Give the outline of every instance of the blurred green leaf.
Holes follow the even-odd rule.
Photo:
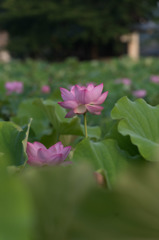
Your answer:
[[[84,199],[78,210],[80,221],[78,218],[78,222],[80,222],[80,228],[79,235],[82,231],[83,235],[84,235],[82,239],[96,239],[96,235],[100,239],[106,239],[113,240],[117,239],[122,240],[157,240],[159,237],[159,225],[158,221],[159,213],[159,206],[158,199],[159,195],[158,186],[159,176],[158,174],[159,170],[159,166],[153,165],[155,166],[148,166],[144,169],[140,169],[138,168],[133,171],[131,170],[119,177],[116,187],[113,191],[105,191],[93,190],[88,193],[87,198]]]
[[[159,173],[159,166],[155,164],[150,166],[150,164],[143,168],[130,169],[120,175],[113,190],[109,191],[98,186],[93,175],[92,168],[86,163],[74,164],[73,167],[61,168],[54,167],[36,168],[29,168],[22,176],[31,191],[34,204],[34,211],[36,218],[36,223],[34,226],[34,232],[35,239],[41,240],[46,239],[85,240],[89,239],[94,240],[98,238],[102,240],[108,239],[113,240],[117,239],[122,240],[158,240],[159,234],[159,225],[158,221],[159,215],[159,205],[158,201],[159,193],[158,189]]]
[[[0,122],[0,157],[2,161],[8,161],[9,166],[10,165],[14,165],[18,166],[23,165],[26,160],[26,156],[24,152],[24,149],[22,141],[26,141],[24,140],[27,138],[26,134],[28,130],[28,126],[25,126],[25,128],[23,130],[18,127],[14,124],[10,122]]]
[[[105,212],[107,215],[107,232],[109,239],[117,239],[126,240],[130,239],[137,240],[145,239],[150,240],[159,238],[159,225],[158,221],[159,213],[159,204],[157,200],[159,196],[158,184],[159,178],[159,167],[158,163],[153,165],[148,165],[144,168],[136,168],[126,172],[119,178],[115,189],[109,195],[106,201]],[[112,230],[115,229],[115,231]]]
[[[28,190],[26,186],[24,186],[20,180],[20,179],[13,175],[9,176],[6,171],[6,169],[2,168],[1,164],[0,171],[0,225],[0,239],[11,240],[30,240],[31,238],[32,227],[33,221],[32,208],[30,195]]]
[[[77,214],[78,206],[82,199],[86,196],[89,189],[95,181],[93,178],[93,174],[90,167],[86,165],[80,165],[74,168],[70,167],[62,168],[64,167],[56,167],[34,168],[29,168],[24,172],[23,178],[29,186],[34,202],[34,211],[36,215],[36,223],[34,227],[35,235],[34,233],[35,238],[33,239],[41,240],[45,239],[49,240],[53,239],[57,240],[64,239],[72,239],[70,233],[74,230],[73,221],[77,220],[75,224],[79,225],[78,224]]]

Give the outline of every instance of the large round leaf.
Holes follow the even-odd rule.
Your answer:
[[[156,154],[159,148],[159,106],[154,107],[147,104],[143,99],[139,99],[134,102],[130,101],[127,97],[123,97],[118,101],[113,109],[111,114],[113,119],[119,119],[120,121],[118,127],[119,132],[123,135],[129,135],[133,144],[135,144],[138,148],[142,156],[147,160],[152,161],[156,161]]]

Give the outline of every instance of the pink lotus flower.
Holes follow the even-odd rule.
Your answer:
[[[122,78],[124,79],[119,79],[115,80],[115,83],[118,84],[122,83],[123,84],[127,86],[130,86],[132,82],[131,81],[131,80],[127,78]]]
[[[64,161],[67,157],[71,149],[71,146],[65,147],[63,146],[61,142],[59,142],[52,146],[48,149],[42,144],[40,142],[36,142],[32,143],[28,142],[27,145],[27,150],[26,150],[28,157],[28,162],[26,162],[30,165],[38,166],[49,165],[57,165],[64,164],[62,165],[73,163],[70,161]]]
[[[159,76],[158,75],[154,75],[150,77],[151,82],[155,83],[159,83]]]
[[[131,80],[127,78],[123,78],[122,81],[123,84],[129,86],[131,85]]]
[[[9,95],[14,92],[19,94],[23,92],[23,83],[22,82],[14,81],[12,82],[7,82],[5,85],[6,91],[7,89],[7,94]]]
[[[43,93],[47,93],[45,94],[50,93],[51,90],[50,87],[51,86],[45,85],[43,87],[42,85],[41,92]]]
[[[63,97],[64,102],[59,102],[59,103],[62,107],[67,109],[71,109],[66,115],[65,117],[68,118],[72,117],[76,114],[83,114],[88,111],[93,114],[98,115],[100,115],[103,108],[104,107],[100,106],[105,100],[108,94],[108,91],[102,94],[103,87],[103,83],[97,86],[94,86],[94,84],[90,83],[87,87],[83,86],[76,85],[72,87],[70,91],[64,88],[60,88],[62,99]]]
[[[133,96],[137,97],[138,98],[142,98],[146,96],[147,95],[147,91],[144,89],[139,89],[141,90],[137,90],[132,92]]]

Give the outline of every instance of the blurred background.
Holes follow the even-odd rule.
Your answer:
[[[159,56],[159,26],[157,22],[159,15],[159,2],[156,0],[151,0],[147,1],[143,0],[138,1],[128,0],[122,0],[120,1],[112,0],[59,0],[0,0],[0,46],[1,50],[9,51],[1,54],[1,58],[10,57],[23,59],[28,58],[59,61],[63,60],[68,57],[76,57],[80,60],[100,59],[107,58],[114,56],[121,56],[127,54],[134,58],[138,58],[139,55],[146,56]],[[137,34],[134,38],[133,33]],[[135,42],[132,47],[132,42]]]

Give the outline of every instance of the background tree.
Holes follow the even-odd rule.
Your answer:
[[[9,48],[13,56],[24,57],[28,56],[35,57],[46,57],[52,59],[61,59],[70,55],[74,55],[80,58],[88,58],[107,55],[114,53],[119,55],[122,50],[120,47],[118,50],[119,42],[119,36],[122,34],[130,31],[133,24],[146,20],[152,17],[152,11],[157,5],[157,0],[146,1],[144,0],[137,1],[131,0],[122,0],[118,1],[114,0],[43,0],[1,0],[0,7],[0,25],[1,29],[8,30],[11,38]]]

